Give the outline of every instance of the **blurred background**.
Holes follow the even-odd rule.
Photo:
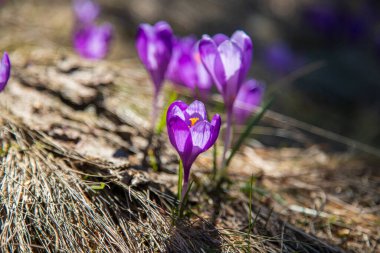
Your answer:
[[[115,38],[108,60],[119,60],[135,58],[134,38],[137,26],[142,22],[153,23],[160,20],[166,20],[171,24],[176,34],[182,36],[194,34],[200,38],[202,34],[224,33],[230,36],[236,29],[242,29],[250,35],[254,44],[254,60],[249,76],[267,83],[267,91],[279,93],[272,108],[274,111],[370,145],[380,148],[380,1],[328,0],[192,0],[99,0],[102,9],[101,20],[112,23],[115,28]],[[0,15],[0,38],[2,47],[10,51],[15,50],[19,44],[28,44],[42,47],[71,48],[71,33],[74,21],[70,1],[54,0],[35,0],[21,1],[1,0]],[[24,31],[16,34],[17,29]]]

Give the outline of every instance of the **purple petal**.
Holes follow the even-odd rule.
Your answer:
[[[217,45],[219,46],[221,43],[227,40],[229,40],[229,37],[224,34],[217,34],[212,37],[213,40],[216,44]]]
[[[150,62],[148,60],[148,44],[149,40],[153,37],[153,33],[154,33],[153,29],[150,25],[146,24],[141,24],[138,28],[137,34],[136,37],[136,44],[137,52],[141,61],[146,67],[151,68],[150,66]]]
[[[165,70],[169,63],[173,46],[173,40],[174,42],[173,36],[173,32],[170,26],[167,22],[161,21],[160,21],[155,24],[154,28],[157,35],[157,39],[164,45],[159,45],[162,46],[158,48],[160,54],[163,59],[161,59],[161,63],[162,62],[166,65]]]
[[[179,100],[174,102],[168,107],[166,119],[168,123],[172,117],[176,116],[180,118],[185,121],[186,120],[185,116],[183,112],[188,108],[187,104]]]
[[[98,16],[100,11],[100,9],[99,5],[90,0],[75,0],[73,4],[73,6],[74,12],[76,17],[79,22],[85,24],[89,24],[95,21],[95,20]]]
[[[193,36],[188,36],[183,38],[176,38],[174,42],[172,55],[166,74],[166,78],[170,80],[174,83],[179,85],[183,85],[189,88],[193,89],[196,82],[196,74],[193,68],[193,62],[192,55],[193,47],[196,42],[196,38]]]
[[[198,118],[199,121],[207,120],[207,112],[205,107],[203,103],[197,100],[196,100],[188,106],[186,110],[185,110],[189,117],[190,118]]]
[[[206,146],[208,143],[211,137],[211,129],[212,127],[210,123],[206,121],[200,121],[197,123],[192,127],[190,129],[192,139],[193,147],[197,149],[193,150],[193,155],[197,155],[200,153],[205,151]]]
[[[211,88],[212,84],[211,76],[210,75],[201,61],[200,57],[199,52],[197,52],[193,54],[194,62],[195,60],[197,70],[198,82],[199,86],[203,88]]]
[[[227,108],[232,106],[234,100],[241,85],[242,81],[242,77],[241,72],[243,69],[243,57],[241,49],[232,41],[224,41],[218,48],[220,55],[220,59],[216,58],[215,66],[215,70],[216,76],[219,81],[224,83],[222,94]]]
[[[220,58],[217,46],[213,40],[208,36],[205,35],[200,41],[199,44],[199,51],[201,60],[204,65],[204,66],[214,81],[215,84],[220,93],[223,93],[223,86],[224,82],[220,82],[225,78],[217,78],[216,74],[221,75],[221,74],[215,72],[215,64],[217,59],[219,63],[220,62]],[[223,71],[223,68],[221,68],[221,71]]]
[[[156,93],[160,88],[164,79],[170,60],[172,54],[173,38],[172,31],[169,25],[164,21],[159,22],[153,27],[147,24],[143,24],[139,26],[136,39],[136,45],[138,54],[140,59],[147,69],[150,74],[155,86]]]
[[[262,98],[264,90],[263,86],[257,81],[252,79],[245,82],[240,89],[235,101],[233,111],[235,121],[239,124],[244,124],[245,122],[261,103]]]
[[[198,48],[198,44],[196,44],[196,36],[188,36],[183,38],[176,38],[175,44],[170,62],[168,69],[166,73],[166,78],[170,80],[175,84],[184,86],[188,88],[195,94],[199,91],[203,97],[206,97],[210,90],[212,86],[212,81],[211,77],[203,65],[200,56]]]
[[[209,149],[216,141],[219,135],[221,124],[221,118],[219,114],[215,114],[213,118],[212,117],[211,126],[211,136],[208,142],[205,147],[205,150]]]
[[[1,63],[0,70],[0,92],[3,91],[9,79],[10,75],[11,68],[11,64],[7,52],[4,52]]]
[[[192,140],[189,127],[188,126],[183,120],[178,117],[173,117],[168,121],[167,125],[167,129],[169,137],[169,139],[171,143],[175,148],[179,154],[183,162],[186,163],[191,155],[192,146]]]
[[[244,68],[245,68],[242,74],[245,77],[241,78],[244,79],[248,72],[251,65],[253,53],[253,46],[251,38],[244,32],[242,31],[237,31],[232,35],[231,40],[232,40],[239,46],[242,51],[244,55]]]
[[[81,27],[74,35],[74,45],[76,50],[82,57],[90,59],[99,59],[103,58],[107,55],[112,37],[112,26],[109,24],[103,24],[105,25],[98,26],[94,25]]]
[[[181,56],[181,48],[179,43],[177,39],[174,39],[172,51],[171,59],[168,66],[165,76],[166,78],[176,84],[182,83],[181,82],[179,71],[180,69],[178,61]]]
[[[183,111],[185,111],[187,109],[188,105],[182,101],[180,100],[176,100],[178,101],[173,102],[169,108],[171,108],[173,106],[177,106]]]
[[[234,43],[230,41],[224,41],[218,48],[220,55],[221,62],[223,65],[226,80],[227,79],[228,80],[236,76],[236,73],[238,73],[242,67],[242,52],[240,48]]]
[[[179,72],[180,80],[181,78],[181,83],[192,90],[194,89],[196,84],[197,84],[197,75],[195,63],[192,54],[191,56],[191,51],[190,53],[186,53],[181,56],[178,62],[178,67],[180,68]]]

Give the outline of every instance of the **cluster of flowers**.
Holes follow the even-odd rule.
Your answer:
[[[100,59],[105,57],[109,50],[110,44],[112,37],[112,33],[113,29],[111,24],[107,23],[99,25],[95,23],[99,15],[100,11],[100,6],[90,0],[74,0],[73,9],[74,7],[75,21],[75,26],[73,34],[73,39],[74,47],[78,54],[85,58],[92,59]]]
[[[195,95],[199,92],[202,98],[207,97],[214,83],[223,98],[227,117],[227,127],[224,147],[222,167],[225,166],[226,152],[230,145],[231,137],[231,123],[244,123],[260,103],[263,92],[263,86],[257,81],[253,79],[247,80],[247,75],[252,62],[253,46],[250,37],[242,31],[236,31],[230,38],[223,34],[218,34],[212,37],[205,35],[198,41],[192,36],[181,38],[175,37],[169,24],[162,21],[152,26],[148,24],[140,25],[137,32],[136,45],[139,57],[149,73],[154,85],[154,95],[156,100],[165,79],[169,79],[176,84],[182,85],[192,90]],[[186,191],[192,164],[199,154],[207,150],[215,143],[220,131],[221,119],[217,113],[209,123],[207,120],[207,114],[204,104],[198,100],[188,106],[183,101],[176,101],[169,108],[167,112],[167,128],[170,141],[180,155],[184,169],[183,193]]]
[[[171,27],[165,22],[160,21],[153,26],[146,24],[140,25],[138,30],[136,44],[139,56],[149,73],[154,84],[154,96],[156,101],[163,83],[167,79],[191,89],[195,95],[198,91],[204,99],[208,96],[213,83],[223,97],[227,118],[227,122],[222,163],[222,167],[225,168],[226,152],[230,145],[232,122],[243,124],[260,103],[263,92],[263,87],[257,80],[246,78],[251,65],[253,50],[252,42],[249,36],[242,31],[236,31],[230,38],[223,34],[218,34],[212,37],[205,35],[198,42],[194,37],[176,38],[173,34]],[[186,193],[191,166],[200,153],[204,152],[214,145],[219,135],[221,124],[221,117],[216,113],[210,123],[207,118],[207,112],[204,104],[197,100],[188,105],[181,101],[176,101],[169,106],[167,113],[167,128],[170,141],[177,151],[183,164],[184,172],[183,193]],[[99,6],[88,0],[76,0],[74,6],[77,24],[74,39],[76,50],[83,56],[87,58],[103,58],[107,52],[112,29],[109,24],[97,26],[94,22],[99,13]],[[0,92],[4,89],[9,79],[11,64],[7,53],[5,51],[0,66]],[[158,107],[155,103],[154,108]]]
[[[154,84],[155,96],[158,95],[165,79],[172,81],[175,84],[184,86],[190,89],[194,95],[199,94],[201,98],[206,99],[210,92],[214,82],[218,90],[222,95],[227,108],[234,111],[234,117],[236,122],[240,124],[244,123],[247,118],[260,103],[263,91],[263,86],[257,81],[253,79],[245,80],[252,61],[252,43],[250,38],[242,31],[237,31],[229,38],[223,34],[218,34],[212,37],[212,38],[205,34],[199,42],[194,35],[182,38],[174,36],[171,27],[165,22],[161,21],[152,26],[148,24],[141,24],[138,29],[136,45],[139,57],[149,73]]]

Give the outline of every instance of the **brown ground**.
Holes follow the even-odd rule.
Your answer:
[[[54,252],[121,251],[222,252],[380,252],[380,186],[379,159],[354,152],[335,152],[309,142],[304,148],[264,148],[251,141],[233,160],[230,172],[232,184],[223,186],[219,192],[211,191],[212,182],[211,177],[212,152],[202,155],[191,172],[195,185],[190,197],[191,218],[173,227],[170,212],[176,190],[176,155],[164,136],[155,142],[160,171],[155,173],[144,158],[148,136],[151,87],[145,72],[136,59],[87,62],[73,55],[68,42],[70,12],[68,6],[57,3],[51,6],[35,5],[33,16],[28,11],[31,5],[8,5],[0,10],[0,47],[8,50],[13,64],[12,77],[4,93],[0,94],[1,152],[1,221],[0,246],[3,251],[43,251],[49,249]],[[272,129],[286,129],[296,136],[298,130],[266,118],[264,123]],[[253,200],[249,201],[250,178],[253,174]],[[41,27],[37,17],[43,13],[48,21]],[[116,42],[116,52],[122,47]],[[250,232],[249,217],[250,213],[252,223]],[[211,107],[217,103],[210,100]],[[253,211],[248,211],[251,202]]]

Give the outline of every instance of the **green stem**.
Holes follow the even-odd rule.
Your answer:
[[[213,147],[213,167],[212,178],[214,181],[217,176],[217,171],[218,173],[217,166],[217,147],[216,142]]]
[[[178,186],[177,184],[178,189],[178,193],[177,198],[178,196],[178,200],[181,204],[183,197],[182,198],[183,193],[183,178],[184,172],[183,167],[182,160],[180,160],[178,174]]]
[[[224,177],[227,171],[227,157],[226,157],[228,149],[229,149],[231,141],[232,133],[232,108],[230,109],[228,109],[227,113],[226,126],[226,130],[225,137],[223,154],[222,159],[221,172],[220,177]]]

